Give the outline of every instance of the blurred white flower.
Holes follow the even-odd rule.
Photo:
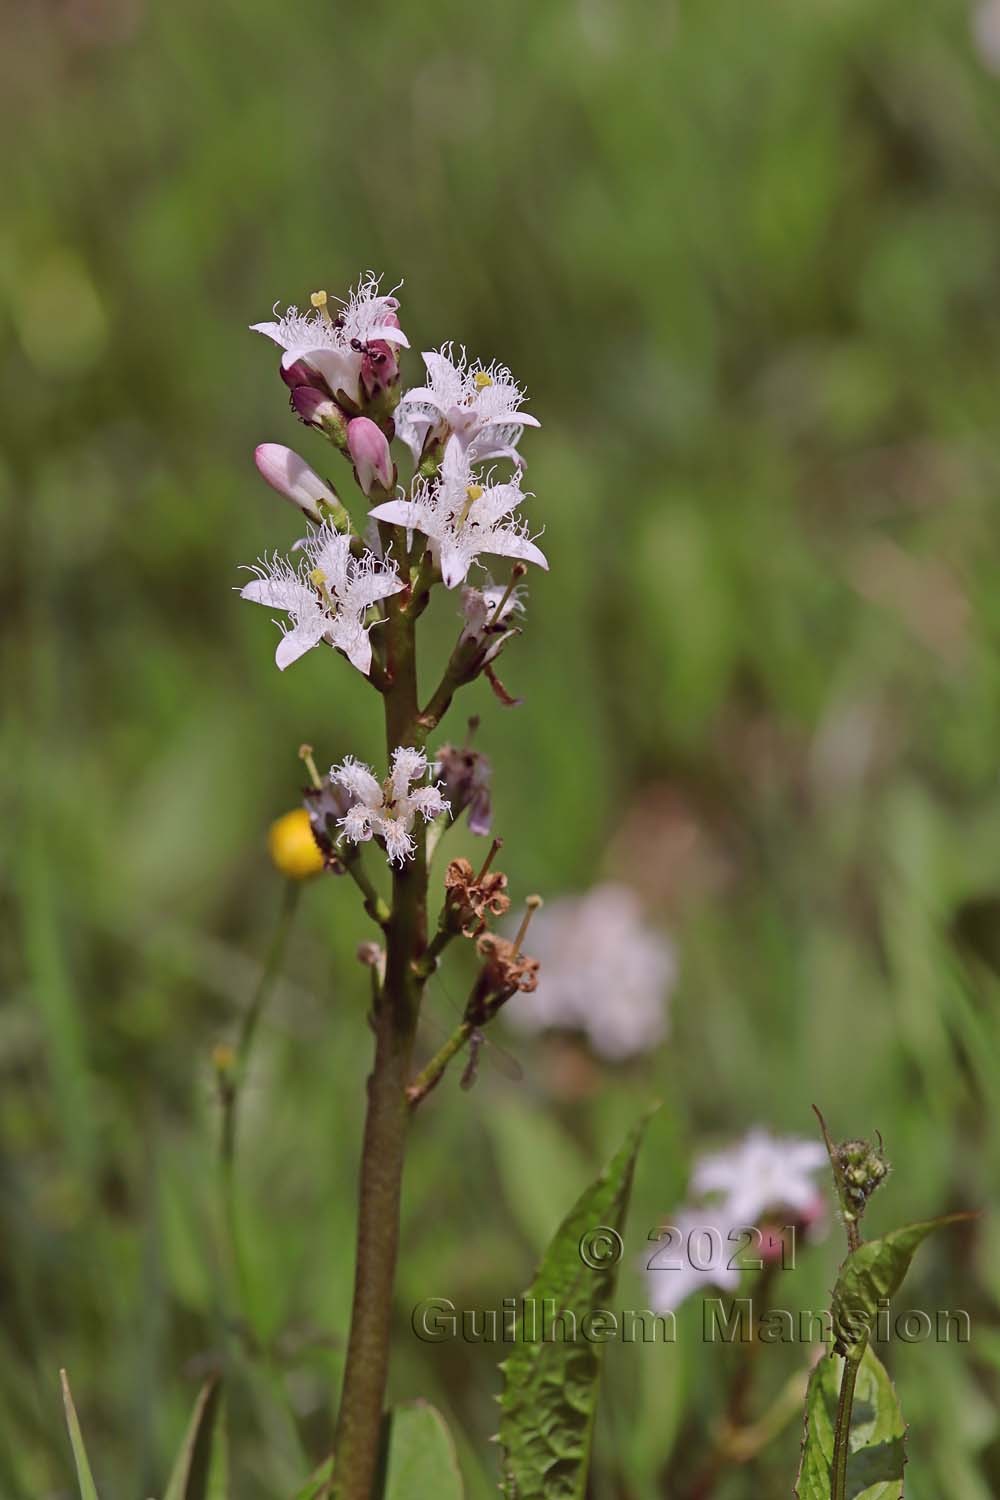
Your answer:
[[[516,450],[525,426],[540,426],[536,418],[519,411],[525,395],[507,368],[495,363],[486,368],[479,362],[469,363],[463,348],[456,357],[451,343],[438,350],[423,353],[429,384],[405,391],[394,415],[397,435],[410,448],[415,463],[419,461],[429,433],[443,439],[452,434],[467,452],[471,464],[505,456],[524,466]]]
[[[616,1062],[652,1049],[666,1036],[666,1002],[676,977],[677,966],[674,947],[664,935],[644,923],[638,896],[626,886],[610,883],[596,886],[582,896],[551,901],[536,916],[532,930],[532,951],[542,964],[537,991],[508,1005],[504,1013],[516,1028],[533,1032],[556,1028],[583,1031],[597,1055]]]
[[[822,1142],[793,1138],[776,1138],[763,1129],[754,1129],[730,1149],[702,1156],[696,1163],[691,1178],[691,1188],[698,1195],[722,1194],[725,1212],[731,1224],[756,1224],[764,1211],[782,1209],[805,1215],[815,1207],[819,1194],[814,1178],[816,1172],[828,1166],[827,1152]]]
[[[684,1205],[674,1214],[671,1226],[676,1232],[668,1239],[665,1232],[661,1248],[647,1260],[647,1288],[654,1312],[673,1311],[686,1297],[710,1285],[731,1293],[739,1288],[741,1261],[749,1265],[753,1259],[775,1260],[784,1253],[782,1236],[774,1224],[768,1232],[768,1219],[781,1213],[797,1220],[806,1229],[822,1218],[823,1199],[813,1174],[829,1165],[826,1150],[820,1142],[794,1138],[778,1138],[758,1127],[727,1150],[705,1154],[696,1159],[689,1188],[698,1201]],[[752,1227],[762,1231],[757,1244],[748,1243],[743,1231]]]
[[[330,314],[326,292],[313,293],[313,310],[303,315],[294,305],[282,316],[250,326],[276,343],[284,350],[280,364],[286,381],[293,386],[313,384],[317,373],[335,397],[340,391],[355,405],[361,400],[361,378],[366,346],[374,341],[408,347],[408,340],[400,328],[397,313],[399,302],[393,295],[379,295],[380,279],[368,271],[344,302],[336,305],[335,314]]]
[[[376,519],[420,531],[430,539],[432,556],[438,561],[445,586],[452,589],[465,579],[471,566],[481,553],[521,559],[547,569],[547,559],[528,537],[524,525],[511,515],[524,497],[517,477],[508,483],[479,483],[472,473],[468,452],[453,437],[446,446],[439,479],[420,481],[411,500],[392,500],[374,507],[369,514]]]
[[[391,774],[381,785],[370,768],[350,757],[330,770],[330,781],[350,794],[354,801],[338,821],[346,840],[355,843],[367,842],[375,835],[383,839],[389,863],[400,866],[415,853],[415,843],[411,832],[418,814],[427,822],[449,810],[449,803],[442,797],[439,783],[416,785],[426,776],[428,764],[425,752],[409,747],[397,747],[393,753]]]
[[[736,1259],[741,1245],[728,1239],[733,1224],[715,1208],[685,1208],[675,1215],[672,1223],[664,1228],[656,1249],[646,1257],[646,1282],[652,1311],[658,1314],[670,1313],[689,1296],[711,1286],[725,1292],[738,1291],[741,1273]]]
[[[282,626],[284,632],[276,650],[276,662],[281,671],[323,640],[344,652],[353,665],[366,676],[370,671],[373,654],[364,615],[372,604],[401,590],[405,586],[393,564],[380,561],[367,551],[358,560],[351,555],[351,538],[337,531],[330,522],[324,522],[296,545],[304,555],[295,568],[283,557],[263,558],[253,570],[258,576],[241,590],[242,598],[285,612],[292,620],[292,629]]]
[[[1000,74],[1000,0],[983,0],[971,10],[970,25],[973,42],[982,62],[990,72]]]

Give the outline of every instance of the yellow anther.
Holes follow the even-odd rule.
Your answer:
[[[327,306],[328,300],[328,296],[326,290],[317,290],[311,294],[310,300],[313,307],[320,311],[322,315],[327,322],[333,322]]]
[[[326,575],[322,569],[317,567],[310,571],[309,575],[309,580],[320,592],[324,589],[326,582]]]
[[[466,500],[458,517],[457,522],[459,527],[464,525],[472,506],[484,493],[483,487],[475,484],[466,487]]]
[[[482,390],[491,386],[495,383],[493,377],[484,371],[476,371],[473,378],[477,390]]]

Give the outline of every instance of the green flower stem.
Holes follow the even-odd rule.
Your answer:
[[[414,1107],[437,1085],[451,1060],[465,1045],[474,1030],[473,1024],[463,1020],[435,1055],[413,1081],[407,1091],[410,1105]]]
[[[842,1373],[836,1420],[831,1468],[831,1500],[846,1500],[847,1471],[850,1453],[849,1443],[854,1393],[861,1362],[861,1355],[845,1359]]]
[[[475,664],[483,649],[482,643],[473,639],[458,644],[454,650],[439,684],[419,718],[426,734],[435,728],[449,708],[454,694],[459,687],[469,680],[474,671]]]
[[[424,836],[415,830],[416,855],[393,875],[392,906],[386,927],[386,976],[374,1006],[375,1059],[368,1081],[368,1102],[361,1163],[354,1299],[336,1434],[332,1494],[338,1500],[370,1500],[377,1469],[388,1363],[398,1239],[402,1176],[410,1111],[407,1088],[423,983],[417,964],[426,947],[427,868]],[[388,601],[384,631],[389,686],[384,696],[387,755],[401,744],[421,748],[426,737],[418,715],[414,615],[396,595]]]
[[[360,851],[352,855],[338,854],[346,871],[361,892],[364,899],[364,909],[376,924],[384,930],[388,927],[391,914],[389,907],[375,889],[363,867]]]

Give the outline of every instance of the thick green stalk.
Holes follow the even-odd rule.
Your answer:
[[[860,1358],[847,1358],[844,1362],[837,1410],[831,1471],[831,1500],[846,1500],[847,1471],[850,1452],[849,1442],[854,1393],[860,1365]]]
[[[422,1069],[408,1089],[408,1098],[411,1106],[415,1106],[435,1087],[442,1077],[449,1063],[466,1044],[473,1033],[474,1028],[471,1022],[463,1020],[426,1066]]]
[[[393,874],[392,913],[386,927],[386,973],[374,1011],[375,1058],[368,1084],[368,1102],[361,1165],[354,1299],[336,1438],[332,1494],[339,1500],[370,1500],[379,1458],[379,1445],[388,1368],[394,1282],[397,1258],[402,1175],[410,1110],[406,1093],[423,981],[414,966],[426,947],[427,870],[424,837],[415,830],[416,856]],[[400,745],[422,746],[417,693],[414,619],[395,598],[389,602],[385,632],[389,685],[385,694],[387,755]]]

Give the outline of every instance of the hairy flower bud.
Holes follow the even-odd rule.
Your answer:
[[[356,417],[347,424],[347,445],[359,486],[367,497],[381,499],[392,491],[395,481],[395,469],[386,437],[376,424],[366,417]]]
[[[312,522],[319,523],[324,505],[335,511],[343,509],[335,493],[294,451],[280,444],[266,443],[258,446],[255,452],[255,464],[261,476],[271,487],[294,503]]]
[[[309,814],[302,807],[286,813],[272,824],[268,836],[268,847],[271,858],[277,869],[288,878],[294,880],[304,880],[320,873],[324,869],[325,859],[313,835]]]
[[[323,433],[342,451],[347,445],[347,420],[335,401],[325,391],[309,385],[299,385],[292,390],[290,401],[293,409],[303,423]]]
[[[891,1169],[884,1156],[881,1137],[876,1144],[860,1139],[849,1140],[838,1145],[835,1149],[835,1164],[846,1206],[859,1218],[864,1211],[869,1198],[884,1181]]]

